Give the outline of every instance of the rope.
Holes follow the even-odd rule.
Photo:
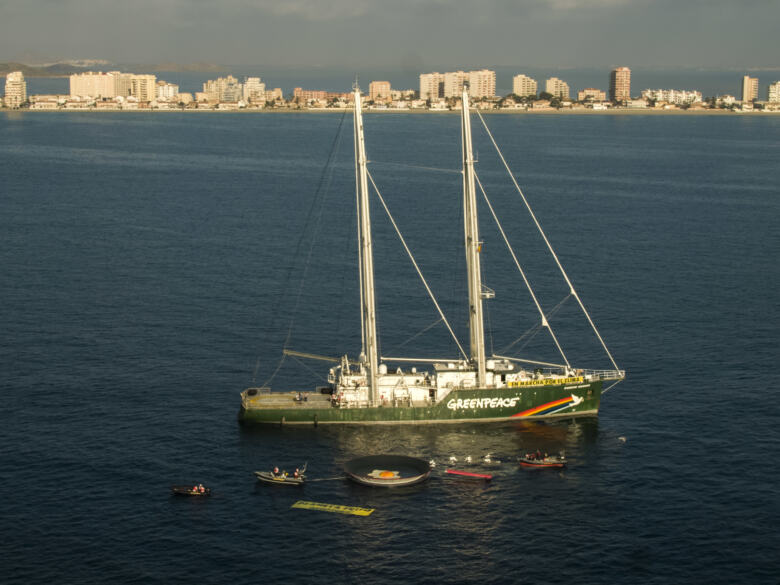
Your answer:
[[[565,281],[569,287],[571,293],[575,298],[615,369],[620,370],[581,300],[556,254],[540,224],[532,210],[528,202],[495,140],[479,110],[476,111],[488,135],[500,158],[522,200],[556,263]]]
[[[475,178],[495,222],[523,280],[541,317],[541,326],[546,327],[550,334],[567,367],[571,367],[552,329],[524,271],[521,266],[514,251],[509,242],[504,230],[486,193],[481,182],[475,172]]]
[[[514,341],[500,350],[500,353],[505,354],[509,352],[514,346],[530,334],[529,339],[522,345],[518,348],[518,352],[524,348],[542,328],[541,324],[537,324],[530,328]],[[568,293],[554,308],[547,312],[546,317],[547,315],[548,320],[563,307],[564,303],[572,296]]]
[[[288,355],[310,372],[316,377],[327,382],[327,378],[322,375],[321,373],[316,371],[295,356],[294,355],[286,354]]]
[[[403,347],[418,337],[422,335],[431,329],[442,321],[441,317],[435,321],[404,341],[393,348],[387,353],[391,354],[391,355],[395,353]]]
[[[609,386],[607,389],[603,390],[602,390],[601,394],[602,396],[612,388],[621,382],[623,380],[618,380]]]
[[[331,481],[347,479],[347,475],[342,475],[340,476],[336,476],[328,478],[308,479],[305,480],[305,483],[321,482],[326,481]]]
[[[305,237],[310,234],[308,228],[319,202],[319,219],[321,219],[324,207],[324,195],[330,185],[333,169],[333,164],[342,135],[343,122],[346,116],[346,110],[340,119],[336,134],[333,140],[329,154],[319,180],[312,203],[309,209],[295,249],[294,259],[299,258]],[[317,221],[312,237],[301,278],[285,339],[282,347],[286,349],[291,338],[296,314],[300,301],[307,272],[310,265],[314,245],[321,221]],[[274,318],[272,322],[272,330],[276,330],[275,324],[280,316],[279,306],[286,295],[279,295],[274,308]],[[286,290],[290,284],[296,263],[294,260],[289,265],[282,289]],[[285,360],[285,356],[283,355],[272,375],[264,382],[263,386],[270,384],[276,376]],[[257,357],[252,379],[254,384],[260,365],[260,356]]]
[[[371,174],[367,172],[368,177],[385,211],[413,265],[425,288],[428,294],[451,335],[464,359],[468,361],[468,358],[463,348],[458,340],[431,290],[402,235],[379,190],[375,183]]]
[[[446,173],[462,174],[462,170],[458,169],[450,169],[412,165],[404,163],[400,163],[377,161],[371,160],[372,165],[380,165],[396,166],[406,168]]]

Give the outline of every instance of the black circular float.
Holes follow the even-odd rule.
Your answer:
[[[426,480],[432,471],[427,461],[411,457],[398,455],[373,455],[357,458],[349,461],[345,464],[344,469],[350,479],[358,483],[373,487],[396,487],[413,485]]]

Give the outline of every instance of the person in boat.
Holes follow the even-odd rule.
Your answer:
[[[275,466],[272,472],[274,476],[278,477],[280,475],[279,468]]]
[[[198,491],[202,494],[205,493],[205,488],[201,482],[198,487]]]
[[[299,469],[297,468],[296,468],[293,474],[293,477],[296,479],[298,479],[300,475],[299,473]]]

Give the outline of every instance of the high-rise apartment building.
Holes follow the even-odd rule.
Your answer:
[[[74,74],[70,76],[70,95],[91,98],[112,98],[117,95],[115,87],[116,86],[114,72],[110,73],[96,72],[86,72],[78,74]]]
[[[437,72],[422,74],[420,76],[420,100],[437,100],[441,97],[444,97],[444,75]]]
[[[144,75],[133,75],[131,81],[131,95],[138,99],[141,102],[150,102],[156,99],[156,75]]]
[[[492,70],[482,69],[468,72],[469,93],[469,97],[473,99],[488,98],[494,98],[496,95],[496,73]]]
[[[247,77],[243,85],[243,97],[244,101],[254,104],[262,104],[266,101],[266,87],[259,77]]]
[[[533,96],[537,95],[538,85],[537,81],[523,74],[520,74],[513,77],[513,93],[518,96]]]
[[[5,89],[5,106],[9,108],[18,108],[27,101],[27,93],[26,82],[21,71],[16,71],[8,74],[6,78]]]
[[[619,102],[626,101],[631,99],[631,93],[630,89],[631,83],[631,70],[627,67],[619,67],[612,70],[610,74],[610,84],[609,88],[610,100],[614,102]]]
[[[243,91],[242,85],[233,75],[228,75],[227,77],[214,80],[209,80],[203,84],[203,93],[207,94],[207,99],[220,102],[237,102],[241,99]]]
[[[112,71],[107,73],[99,72],[87,72],[70,75],[70,95],[96,99],[134,96],[140,101],[152,101],[157,97],[156,82],[156,75],[141,75]]]
[[[132,84],[133,74],[129,73],[123,73],[118,71],[108,73],[113,76],[114,82],[114,97],[128,97],[133,95]]]
[[[391,84],[387,81],[372,81],[369,85],[369,96],[370,100],[387,100],[391,99]]]
[[[546,80],[545,85],[545,92],[562,99],[569,99],[569,87],[567,83],[556,77],[553,77]]]
[[[462,95],[464,85],[468,83],[469,79],[469,74],[463,71],[458,71],[454,72],[446,72],[444,75],[444,98],[459,97]]]
[[[172,84],[162,80],[156,82],[156,99],[163,100],[167,101],[176,98],[179,94],[179,86],[175,84]]]
[[[751,102],[758,98],[758,78],[753,78],[747,75],[743,76],[742,89],[742,103]]]
[[[780,103],[780,81],[776,81],[768,86],[767,95],[767,101],[771,103]]]

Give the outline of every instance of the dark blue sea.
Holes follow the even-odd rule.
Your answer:
[[[619,367],[627,369],[627,380],[604,394],[599,417],[561,422],[403,427],[242,428],[236,420],[241,389],[266,383],[276,390],[307,389],[321,383],[329,364],[281,357],[282,347],[337,357],[359,351],[351,119],[340,114],[64,113],[0,113],[0,582],[9,584],[254,583],[777,583],[780,511],[777,488],[780,411],[777,379],[780,302],[780,117],[625,115],[492,115],[485,118]],[[458,115],[372,114],[365,121],[370,172],[461,342],[466,343]],[[475,117],[476,170],[517,254],[575,367],[611,367],[548,257],[518,198]],[[456,356],[456,351],[376,199],[373,204],[380,337],[383,355]],[[539,321],[485,205],[480,202],[485,284],[497,292],[487,309],[489,351],[520,351],[547,361],[560,360],[544,333],[521,337]],[[438,462],[429,482],[402,491],[368,489],[340,479],[343,464],[355,456],[396,452]],[[257,485],[251,472],[307,463],[310,482],[302,488]],[[523,471],[515,462],[520,452],[536,449],[567,454],[565,470]],[[290,508],[300,499],[376,509],[369,518]],[[169,485],[202,481],[215,492],[209,499],[173,498]],[[495,474],[491,483],[451,479],[442,472],[451,456],[459,468]]]

